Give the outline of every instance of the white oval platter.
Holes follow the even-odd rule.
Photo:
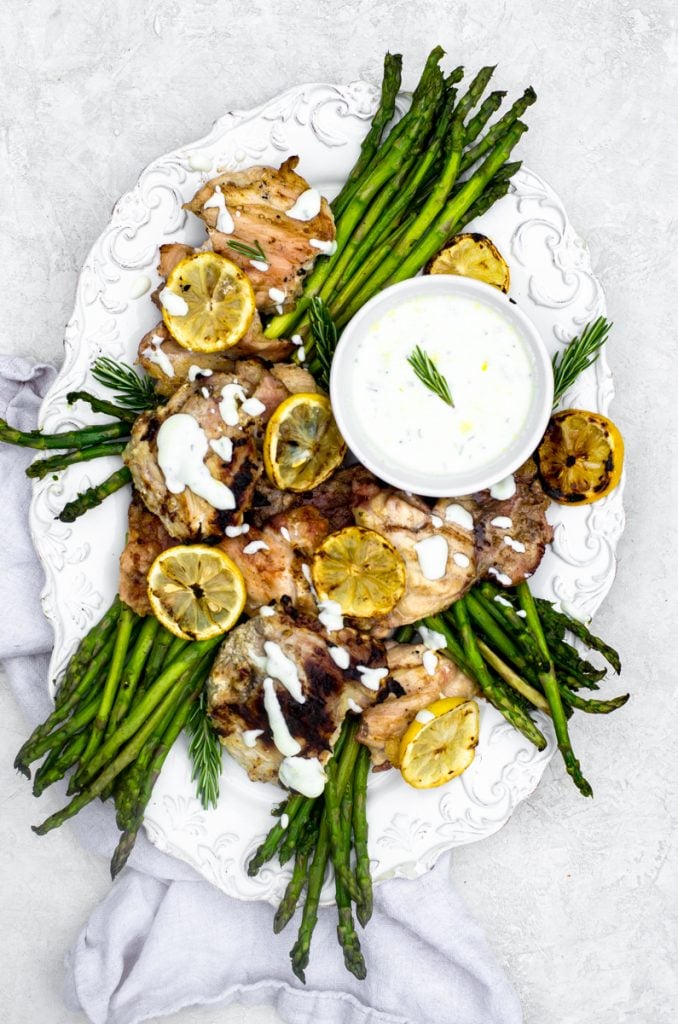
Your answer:
[[[278,164],[292,153],[300,156],[299,172],[331,199],[352,165],[376,104],[377,92],[366,82],[347,85],[312,84],[294,88],[252,111],[226,113],[206,137],[154,161],[113,208],[110,223],[89,253],[79,278],[74,312],[65,332],[65,362],[41,410],[41,427],[54,431],[100,419],[82,406],[69,407],[65,395],[73,389],[100,391],[89,372],[93,362],[100,354],[133,361],[140,338],[158,319],[148,295],[159,279],[155,268],[159,243],[177,240],[199,244],[205,236],[198,221],[181,207],[217,168],[243,168],[256,163]],[[464,775],[438,790],[416,791],[408,787],[394,771],[371,777],[369,792],[370,848],[373,875],[377,882],[396,876],[414,878],[428,870],[442,852],[495,833],[536,786],[555,748],[548,720],[540,723],[549,737],[549,747],[540,754],[490,706],[483,705],[479,748],[474,763]],[[55,634],[50,676],[52,688],[82,635],[101,615],[117,591],[118,559],[124,543],[129,489],[122,490],[70,526],[54,517],[79,491],[111,474],[114,460],[101,460],[86,467],[73,466],[58,478],[36,481],[30,517],[33,540],[47,576],[41,602]],[[511,296],[535,322],[550,350],[555,351],[605,308],[601,286],[593,274],[588,250],[571,227],[560,200],[539,176],[524,168],[516,175],[511,193],[471,228],[487,233],[510,262]],[[145,822],[148,835],[158,847],[186,861],[227,894],[240,898],[278,901],[289,874],[273,863],[254,878],[247,877],[246,862],[271,824],[270,809],[282,797],[278,787],[251,783],[238,765],[225,756],[219,807],[205,812],[195,797],[184,738],[174,746],[154,791]],[[553,507],[548,515],[555,528],[554,541],[533,581],[536,593],[593,615],[611,585],[615,571],[615,548],[624,524],[621,486],[609,498],[583,509]],[[613,396],[612,379],[604,355],[567,396],[567,404],[606,412]],[[401,112],[409,100],[405,94],[399,100]]]

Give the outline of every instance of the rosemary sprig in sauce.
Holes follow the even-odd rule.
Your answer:
[[[408,361],[417,376],[425,386],[450,406],[455,407],[448,383],[436,366],[432,359],[420,346],[416,346],[412,353],[408,357]]]

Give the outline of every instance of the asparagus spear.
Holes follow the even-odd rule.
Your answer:
[[[482,640],[478,638],[477,643],[479,651],[487,664],[496,671],[501,678],[537,708],[550,714],[549,703],[541,692],[527,682],[499,657],[494,650]]]
[[[103,457],[119,455],[123,452],[127,445],[127,440],[123,440],[91,445],[48,458],[35,461],[26,469],[26,475],[33,479],[42,479],[49,474],[61,471],[71,465]]]
[[[101,504],[104,499],[131,481],[131,474],[127,466],[123,466],[100,484],[87,489],[66,505],[57,518],[61,521],[69,523],[74,521],[85,512]]]
[[[472,630],[464,598],[460,598],[452,605],[451,612],[462,637],[464,652],[475,678],[487,699],[503,714],[505,718],[540,750],[546,747],[546,739],[523,708],[510,698],[503,688],[490,674],[480,653]]]
[[[466,151],[461,161],[461,172],[470,167],[489,151],[522,116],[530,105],[536,101],[536,94],[532,87],[528,87],[523,94],[502,117],[488,131],[481,141],[474,147]]]
[[[118,724],[126,715],[139,682],[147,660],[150,656],[160,624],[154,615],[149,615],[143,621],[131,655],[124,669],[111,711],[106,725],[105,734],[106,739],[114,731]]]
[[[343,873],[337,872],[335,859],[335,892],[338,918],[337,929],[337,936],[343,952],[346,969],[361,981],[366,977],[366,966],[354,924],[349,887],[346,883],[347,879]],[[353,795],[353,788],[350,784],[345,790],[341,805],[341,862],[348,864],[350,854]],[[355,882],[353,875],[348,875]]]
[[[573,708],[592,714],[607,714],[625,705],[631,695],[628,693],[606,701],[591,699],[585,699],[581,697],[566,686],[560,685],[560,691],[563,703]]]
[[[485,126],[490,117],[496,112],[506,95],[506,91],[496,91],[492,92],[483,102],[480,108],[474,117],[468,121],[465,127],[465,147],[470,146],[475,140]]]
[[[66,398],[69,404],[74,404],[78,401],[82,401],[90,405],[93,410],[100,413],[113,416],[118,419],[131,424],[136,420],[138,414],[132,410],[126,409],[91,394],[85,391],[74,391],[67,394]]]
[[[341,811],[342,800],[337,787],[337,767],[335,762],[332,758],[326,766],[327,780],[325,787],[325,816],[329,833],[332,862],[334,866],[335,874],[341,881],[342,891],[346,892],[348,898],[357,902],[360,897],[360,892],[349,866],[349,848],[344,841]],[[357,745],[354,741],[351,745],[351,759],[354,766],[357,753]]]
[[[454,663],[470,678],[474,678],[473,669],[457,637],[451,628],[454,624],[454,618],[447,612],[444,616],[433,616],[425,617],[422,621],[426,627],[442,634],[446,640],[446,652]]]
[[[311,940],[314,929],[317,922],[319,901],[330,851],[329,830],[324,812],[318,831],[318,838],[311,866],[308,873],[307,894],[297,939],[290,954],[293,972],[305,984],[305,970],[308,965]]]
[[[33,795],[37,797],[50,785],[63,778],[67,771],[76,764],[87,743],[87,732],[83,730],[72,737],[67,739],[61,749],[54,748],[36,772],[33,787]]]
[[[152,649],[145,667],[143,682],[145,688],[156,679],[164,663],[167,654],[175,637],[167,630],[163,627],[159,627]]]
[[[621,663],[618,653],[601,639],[591,633],[585,624],[561,612],[556,611],[551,603],[538,598],[536,602],[539,613],[541,619],[558,633],[560,640],[564,635],[565,631],[571,632],[583,642],[587,647],[600,653],[608,662],[618,675],[621,670]]]
[[[285,832],[279,820],[271,829],[248,864],[248,875],[252,876],[256,875],[261,867],[274,856],[284,837]],[[300,794],[295,793],[290,796],[285,805],[285,813],[289,819],[288,828],[301,809],[306,798]]]
[[[462,122],[480,99],[495,70],[495,66],[484,66],[476,75],[470,84],[468,90],[460,100],[455,111],[455,118]]]
[[[295,911],[306,880],[309,859],[314,847],[310,844],[302,846],[296,848],[293,872],[284,894],[274,916],[273,931],[277,934],[282,931],[291,919]]]
[[[569,737],[566,718],[556,677],[534,599],[526,582],[517,586],[518,597],[526,616],[527,623],[537,641],[544,656],[549,662],[549,670],[540,672],[540,680],[549,703],[558,745],[567,769],[583,796],[592,796],[592,788],[582,774],[579,762],[574,754]]]
[[[318,801],[306,798],[293,818],[288,824],[278,850],[279,865],[284,865],[292,856],[298,848],[298,845],[307,823]]]
[[[102,618],[86,635],[82,640],[70,660],[57,690],[55,701],[57,708],[69,696],[77,682],[83,666],[89,666],[93,658],[97,656],[100,650],[115,627],[122,605],[117,594],[112,604]]]
[[[493,616],[499,625],[510,633],[521,647],[529,659],[539,667],[546,668],[545,662],[536,641],[526,626],[524,619],[519,616],[505,593],[489,583],[483,582],[473,588],[473,594],[489,614]]]
[[[370,752],[365,746],[358,753],[353,779],[353,805],[352,820],[354,843],[356,854],[356,873],[360,894],[356,912],[360,923],[364,928],[372,915],[373,903],[372,882],[368,849],[368,828],[366,808],[367,784],[370,766]]]
[[[80,448],[109,440],[113,440],[129,436],[129,425],[125,423],[114,423],[91,426],[78,430],[74,430],[53,434],[45,434],[40,431],[30,431],[26,432],[10,427],[4,419],[0,419],[0,441],[20,446],[43,450],[52,449],[59,449]]]
[[[343,187],[331,205],[335,218],[339,217],[354,193],[358,182],[372,162],[378,150],[384,131],[394,116],[396,99],[401,85],[402,54],[385,54],[380,101],[372,120],[371,126],[362,143],[360,154]]]

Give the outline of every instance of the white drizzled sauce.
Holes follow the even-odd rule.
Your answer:
[[[269,550],[269,546],[262,540],[254,540],[247,544],[243,549],[243,554],[248,555],[252,555],[263,550]]]
[[[355,701],[350,697],[347,702],[347,709],[357,714],[362,714],[364,709]]]
[[[561,599],[560,604],[560,608],[563,613],[576,621],[586,625],[591,622],[591,616],[582,611],[569,602]]]
[[[326,779],[325,771],[317,758],[307,758],[292,756],[284,759],[279,770],[279,779],[285,786],[296,791],[309,798],[315,798],[321,795],[325,787]]]
[[[527,616],[527,612],[522,609],[518,609],[516,613],[519,617],[524,618],[528,617]]]
[[[261,661],[261,670],[274,679],[278,679],[297,703],[305,703],[306,699],[304,695],[296,664],[285,654],[277,643],[267,640],[264,644],[265,657]]]
[[[224,197],[218,185],[213,194],[203,205],[203,209],[217,209],[218,212],[216,226],[217,230],[226,234],[232,234],[235,229],[234,221],[226,206]]]
[[[248,748],[254,748],[258,737],[263,734],[264,730],[258,729],[254,729],[252,730],[247,730],[242,733],[242,738],[244,746]]]
[[[507,575],[503,573],[498,569],[493,566],[488,569],[488,573],[496,578],[498,582],[506,586],[512,586],[512,579]]]
[[[159,299],[164,309],[166,309],[170,315],[179,317],[184,316],[188,313],[189,309],[188,305],[183,298],[172,291],[166,286],[162,290],[159,294]]]
[[[453,523],[460,526],[464,529],[471,531],[474,529],[474,521],[471,513],[462,506],[457,503],[450,503],[445,510],[445,521],[449,523]]]
[[[309,245],[313,248],[317,249],[321,254],[329,256],[334,254],[337,250],[337,244],[335,240],[328,241],[311,238],[309,241]]]
[[[332,646],[328,648],[328,652],[331,658],[340,669],[344,670],[348,669],[350,662],[350,654],[345,648],[338,646]]]
[[[193,364],[189,367],[188,376],[188,381],[193,382],[199,377],[209,377],[213,375],[213,370],[208,368],[203,368],[197,365]]]
[[[267,676],[263,681],[264,705],[269,721],[274,743],[276,747],[284,757],[292,757],[300,752],[301,746],[292,736],[287,726],[275,689],[273,679]]]
[[[513,525],[512,518],[505,516],[497,516],[491,520],[491,525],[501,529],[511,529]]]
[[[309,188],[300,194],[292,207],[286,211],[286,215],[291,218],[301,221],[309,221],[315,217],[320,213],[321,205],[321,197],[319,191],[313,188]]]
[[[428,580],[433,581],[440,579],[445,575],[448,555],[448,542],[443,536],[433,536],[418,542],[414,545],[422,575]]]
[[[258,270],[263,273],[267,272],[269,269],[269,264],[263,260],[250,259],[250,263],[252,267]]]
[[[208,172],[213,166],[213,158],[203,151],[195,151],[188,156],[188,163],[191,170],[198,171]]]
[[[514,496],[516,492],[516,487],[514,475],[510,475],[489,488],[491,497],[497,500],[507,500]]]
[[[267,410],[265,404],[255,397],[251,397],[246,399],[242,404],[242,411],[251,417],[255,417],[259,416]]]
[[[234,495],[230,488],[220,481],[213,478],[203,460],[209,449],[208,440],[200,425],[192,416],[180,413],[171,416],[162,423],[157,436],[157,456],[159,466],[164,476],[167,489],[174,494],[182,493],[186,487],[217,509],[230,510],[236,507]]]
[[[503,539],[505,545],[510,547],[513,550],[518,553],[524,553],[526,550],[524,543],[515,539],[511,536],[505,535]]]
[[[287,829],[289,822],[289,816],[285,813],[283,813],[280,818],[280,825],[283,830]]]
[[[470,559],[464,554],[460,552],[455,552],[453,555],[453,560],[456,565],[461,568],[467,568],[470,563]]]
[[[439,632],[422,625],[418,625],[417,630],[423,643],[427,649],[434,651],[446,648],[447,644],[445,636]]]
[[[306,353],[303,345],[297,349],[297,357],[300,363],[306,362]]]
[[[238,402],[241,404],[246,401],[246,396],[244,390],[240,384],[236,383],[227,383],[221,390],[222,399],[219,405],[219,411],[222,418],[227,425],[232,426],[238,425],[239,419],[239,411]]]
[[[151,279],[146,275],[139,275],[131,285],[129,294],[131,299],[136,299],[141,297],[147,293],[151,286]]]
[[[443,524],[443,519],[437,515],[433,514],[431,517],[431,523],[434,528],[438,529],[442,528]]]
[[[143,350],[142,355],[152,363],[158,366],[167,377],[173,378],[175,374],[173,364],[161,347],[164,339],[159,335],[154,333],[149,340],[151,344]]]
[[[207,387],[202,387],[200,390],[202,397],[206,399],[209,399],[210,395],[210,393]]]
[[[388,676],[388,668],[370,668],[366,666],[358,665],[357,670],[360,676],[360,682],[367,688],[373,691],[378,691],[382,680]]]
[[[209,444],[213,451],[226,463],[231,463],[233,452],[233,441],[228,437],[225,436],[217,439],[210,440]]]
[[[302,563],[301,568],[302,573],[312,592],[315,597],[317,596],[313,583],[312,579],[312,575],[310,567],[307,563]]]
[[[270,617],[276,614],[276,611],[274,607],[267,605],[263,605],[259,610],[259,615],[262,617]]]
[[[286,526],[282,526],[279,531],[281,535],[286,542],[291,543],[291,536],[289,531]]]
[[[495,602],[510,608],[512,605],[510,601],[501,595],[495,595],[493,599]]]
[[[283,303],[286,297],[286,293],[285,291],[275,287],[271,287],[268,291],[268,294],[271,301],[277,304]]]
[[[401,299],[378,318],[366,322],[355,345],[354,356],[345,385],[351,397],[346,412],[354,416],[357,428],[383,463],[395,472],[402,468],[430,476],[432,483],[449,479],[450,474],[474,472],[495,462],[521,434],[529,417],[535,391],[533,359],[521,333],[505,314],[485,303],[462,295],[440,294]],[[430,357],[450,387],[455,406],[450,407],[420,381],[407,359],[418,344]],[[389,429],[375,433],[374,423],[388,423]]]
[[[295,334],[291,336],[291,342],[296,346],[303,346],[303,337],[299,334]]]
[[[436,671],[438,663],[438,659],[436,655],[433,651],[428,650],[423,653],[422,662],[424,668],[428,675],[434,675]]]
[[[344,628],[344,622],[341,607],[338,602],[331,600],[322,600],[318,602],[318,618],[322,625],[330,632],[338,631]]]
[[[250,525],[246,523],[243,523],[239,525],[227,526],[225,532],[227,537],[232,538],[248,533],[250,529]]]
[[[423,725],[427,724],[435,719],[435,714],[430,711],[426,709],[421,709],[415,716],[415,720]]]

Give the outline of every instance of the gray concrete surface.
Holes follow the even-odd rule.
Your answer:
[[[615,325],[609,352],[619,391],[612,413],[626,435],[628,528],[619,550],[619,578],[596,624],[624,652],[624,686],[634,692],[631,704],[611,719],[579,722],[575,742],[597,793],[593,802],[581,800],[555,763],[536,794],[495,838],[457,852],[452,872],[520,992],[527,1024],[668,1024],[678,1013],[676,889],[678,880],[676,756],[675,443],[674,439],[677,148],[678,24],[671,0],[584,0],[453,2],[262,0],[119,0],[76,2],[5,0],[0,10],[0,44],[3,104],[0,114],[0,262],[3,272],[1,348],[59,361],[62,329],[70,314],[78,268],[117,198],[153,157],[203,133],[229,107],[247,107],[298,81],[377,79],[384,49],[403,50],[410,82],[428,48],[441,41],[453,63],[500,63],[498,79],[514,91],[531,81],[540,95],[523,148],[524,159],[554,185],[593,252]],[[63,953],[108,883],[106,867],[77,848],[67,829],[40,841],[29,830],[37,811],[25,783],[9,767],[25,727],[5,690],[0,689],[0,802],[2,806],[0,984],[0,1018],[14,1024],[76,1024],[60,1004]],[[272,1024],[277,1019],[264,1008],[180,1012],[172,1024]],[[455,1021],[453,1009],[441,1008],[440,1021]]]

